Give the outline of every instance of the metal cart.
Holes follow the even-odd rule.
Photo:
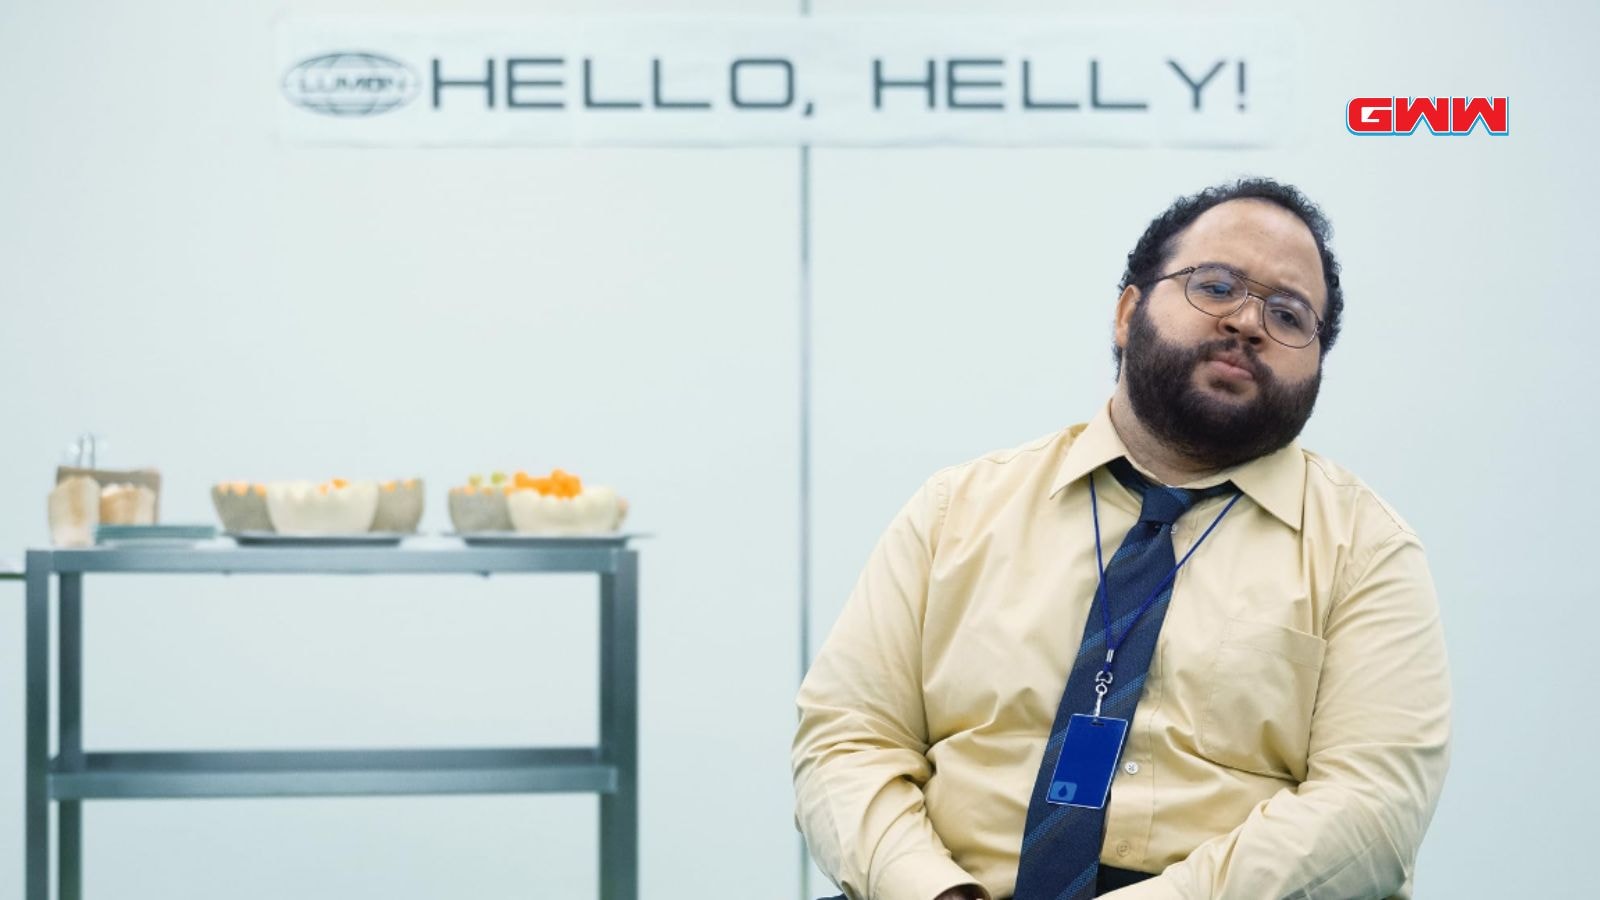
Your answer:
[[[99,799],[465,794],[599,793],[599,889],[603,900],[635,900],[638,891],[637,660],[637,552],[627,547],[627,536],[597,538],[554,538],[521,546],[243,547],[221,542],[184,547],[124,547],[28,551],[26,558],[25,668],[26,680],[25,900],[49,900],[49,803],[58,803],[59,885],[62,900],[81,897],[81,803]],[[227,752],[86,752],[82,745],[83,577],[86,573],[414,574],[589,573],[599,574],[600,599],[599,746],[570,748],[417,749]],[[59,686],[57,756],[49,757],[50,686],[48,621],[52,574],[57,577]]]

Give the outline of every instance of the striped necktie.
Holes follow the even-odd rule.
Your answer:
[[[1141,606],[1174,569],[1175,561],[1171,525],[1202,499],[1236,492],[1231,482],[1195,491],[1150,484],[1122,457],[1106,465],[1119,482],[1143,499],[1139,517],[1106,567],[1106,601],[1110,606],[1113,635],[1120,637],[1138,621],[1116,652],[1115,679],[1104,700],[1101,715],[1132,721],[1173,589],[1169,582],[1142,617],[1136,617]],[[1094,897],[1105,824],[1105,810],[1048,803],[1046,797],[1071,715],[1093,711],[1095,678],[1105,661],[1106,651],[1102,612],[1097,602],[1091,604],[1081,644],[1056,715],[1029,803],[1014,900],[1077,900]]]

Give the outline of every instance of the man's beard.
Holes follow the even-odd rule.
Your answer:
[[[1133,316],[1124,357],[1129,395],[1134,413],[1157,438],[1193,461],[1217,469],[1227,468],[1274,452],[1294,441],[1311,415],[1320,387],[1321,369],[1304,384],[1284,385],[1258,358],[1253,348],[1236,339],[1221,339],[1190,348],[1162,340],[1149,316],[1146,304],[1141,301]],[[1195,368],[1214,354],[1223,352],[1238,353],[1255,379],[1256,397],[1250,401],[1230,402],[1210,396],[1195,385]]]

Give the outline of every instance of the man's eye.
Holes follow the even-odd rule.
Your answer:
[[[1197,290],[1207,297],[1218,298],[1226,297],[1233,293],[1233,285],[1223,282],[1206,282],[1196,286]]]
[[[1267,302],[1267,309],[1277,322],[1287,327],[1300,330],[1309,330],[1314,327],[1315,317],[1302,301],[1295,298],[1275,296]]]

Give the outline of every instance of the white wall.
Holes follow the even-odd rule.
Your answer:
[[[798,524],[797,152],[790,150],[335,150],[284,147],[274,134],[270,23],[287,13],[458,11],[436,2],[226,3],[166,0],[141,6],[68,2],[0,5],[0,312],[0,558],[46,540],[42,497],[61,444],[86,426],[111,435],[117,462],[163,467],[167,521],[210,520],[206,487],[217,479],[421,474],[431,480],[426,530],[444,530],[443,487],[485,467],[563,465],[624,490],[653,540],[643,545],[643,872],[647,897],[794,896],[798,874],[787,767],[797,660]],[[1266,173],[1302,185],[1332,216],[1350,305],[1306,442],[1360,473],[1413,523],[1429,547],[1446,619],[1457,689],[1455,769],[1421,859],[1421,896],[1576,895],[1594,793],[1580,765],[1596,724],[1584,701],[1586,633],[1600,624],[1594,587],[1578,570],[1595,493],[1583,468],[1597,435],[1587,346],[1600,321],[1587,287],[1596,182],[1587,157],[1600,129],[1582,116],[1593,81],[1585,54],[1600,17],[1593,4],[1412,4],[1406,13],[1372,2],[1300,7],[1304,116],[1276,147],[1262,151],[815,150],[814,644],[824,635],[880,528],[931,470],[1087,418],[1110,390],[1109,321],[1122,259],[1148,220],[1175,195],[1238,173]],[[91,749],[579,743],[594,738],[594,609],[589,580],[89,579],[86,743]],[[484,897],[593,895],[593,800],[549,797],[86,803],[87,890],[119,897]],[[1357,139],[1344,132],[1341,112],[1350,96],[1388,93],[1509,94],[1514,107],[1510,137]],[[21,589],[0,619],[0,751],[0,851],[0,897],[21,881]],[[967,12],[970,3],[819,1],[816,14]],[[479,3],[470,12],[666,11],[640,2]],[[695,1],[670,11],[791,14],[797,4]],[[1045,15],[1081,8],[1012,0],[983,10]],[[1168,0],[1137,7],[1152,18],[1190,7]],[[1281,13],[1265,1],[1230,3],[1236,12]]]

